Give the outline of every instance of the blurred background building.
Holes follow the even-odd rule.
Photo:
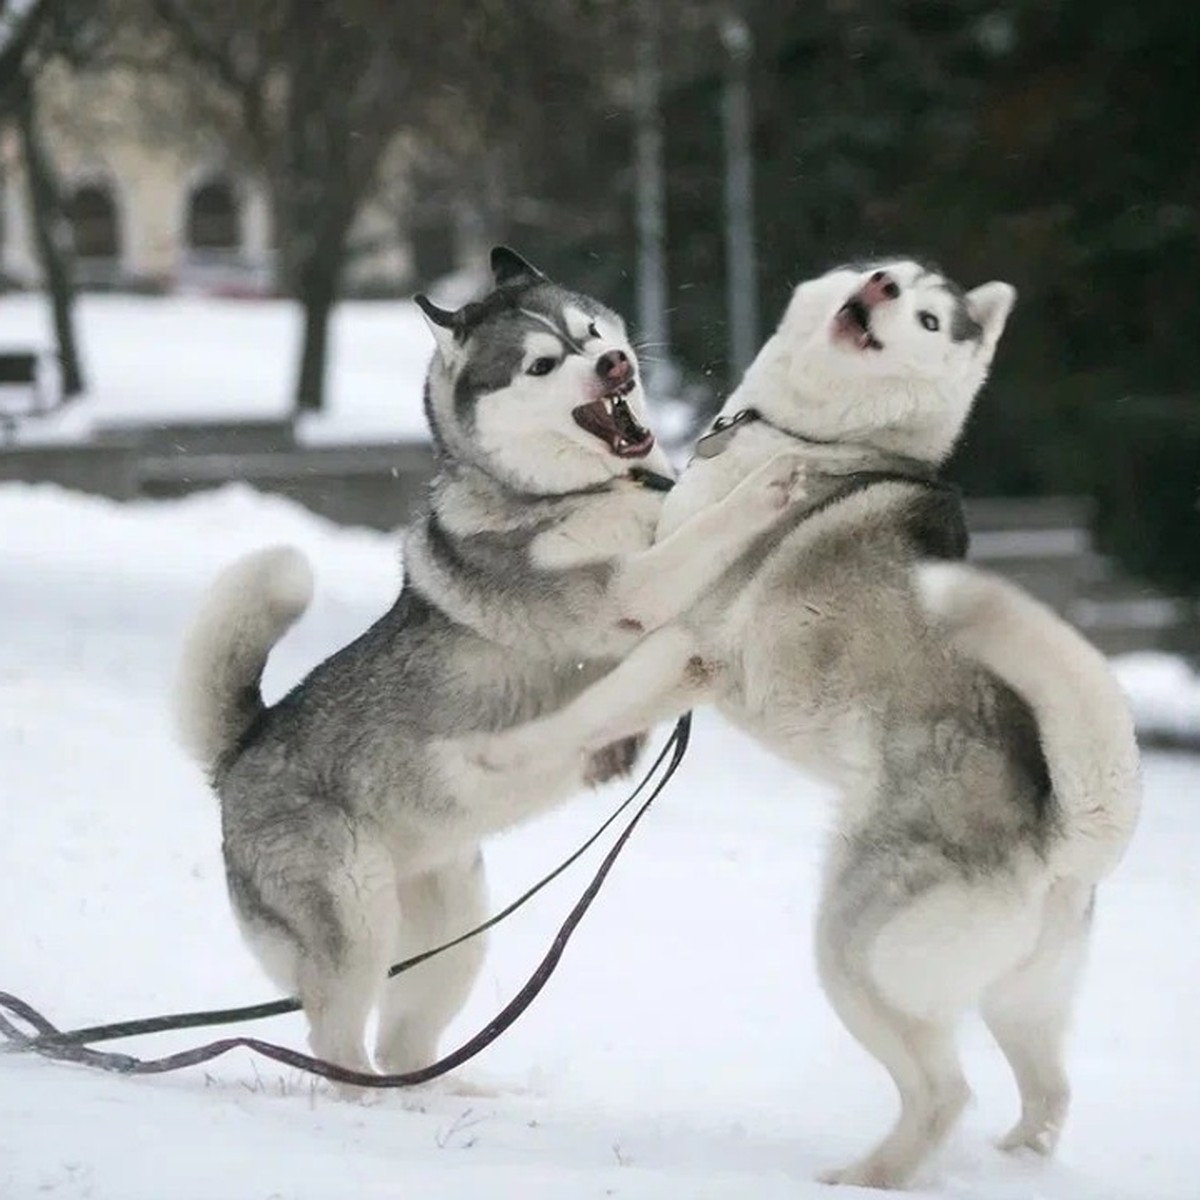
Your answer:
[[[124,64],[96,73],[53,64],[37,79],[40,132],[60,190],[61,216],[76,288],[143,292],[198,291],[231,296],[271,295],[276,288],[273,213],[262,173],[243,161],[218,126],[180,135],[190,102],[186,85]],[[367,197],[352,226],[349,240],[355,249],[345,269],[345,288],[352,292],[395,293],[412,279],[411,251],[402,213],[386,208],[387,183],[381,179],[377,192]],[[38,247],[32,198],[17,130],[9,129],[4,139],[4,236],[0,268],[10,287],[37,288],[47,282]]]

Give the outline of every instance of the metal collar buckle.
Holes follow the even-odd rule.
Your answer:
[[[710,431],[697,440],[694,449],[694,456],[701,459],[710,459],[719,455],[727,449],[738,429],[743,425],[760,420],[761,416],[757,409],[747,408],[727,417],[719,417],[714,423]]]

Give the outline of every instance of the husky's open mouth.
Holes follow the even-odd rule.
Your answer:
[[[642,458],[650,452],[655,442],[653,434],[639,424],[628,405],[626,398],[634,389],[637,381],[632,376],[595,401],[576,407],[572,414],[577,425],[605,443],[614,455],[624,458]]]
[[[870,309],[858,295],[851,297],[838,311],[834,319],[834,339],[850,341],[860,349],[881,350],[883,345],[872,333],[870,327]]]

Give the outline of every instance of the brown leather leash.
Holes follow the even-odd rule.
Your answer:
[[[295,998],[239,1009],[174,1015],[64,1032],[20,997],[0,991],[0,1035],[7,1040],[6,1051],[34,1053],[56,1061],[74,1063],[124,1075],[156,1075],[207,1062],[238,1048],[248,1049],[274,1061],[336,1082],[371,1088],[411,1087],[441,1076],[473,1058],[505,1032],[521,1016],[548,982],[568,943],[634,830],[679,767],[690,741],[691,713],[680,718],[666,745],[635,791],[578,851],[525,894],[478,928],[392,968],[388,975],[395,975],[480,933],[503,920],[575,861],[643,790],[670,751],[670,760],[663,776],[634,813],[598,867],[590,883],[563,922],[546,954],[518,993],[484,1028],[455,1050],[425,1068],[400,1074],[382,1075],[355,1071],[262,1039],[242,1036],[225,1038],[159,1058],[141,1059],[132,1055],[95,1050],[88,1042],[177,1028],[236,1020],[242,1012],[259,1017],[297,1010],[301,1006]],[[32,1027],[34,1035],[22,1032],[4,1012]]]

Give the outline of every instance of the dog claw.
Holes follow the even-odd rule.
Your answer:
[[[780,511],[784,510],[805,497],[807,493],[803,485],[806,473],[800,468],[796,468],[784,479],[776,481],[772,486],[772,497],[775,507]]]
[[[802,457],[794,453],[783,453],[770,460],[750,477],[757,497],[767,517],[772,518],[807,496],[805,484],[808,469]]]

